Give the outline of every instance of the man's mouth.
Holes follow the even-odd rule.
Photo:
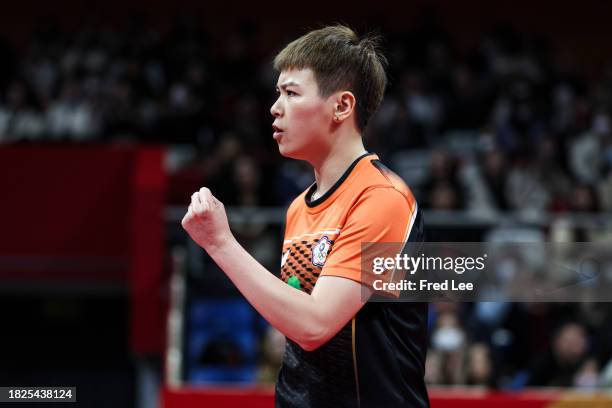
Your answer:
[[[283,130],[283,129],[276,125],[272,125],[273,131],[274,129],[273,138],[276,140],[278,140],[284,131]]]

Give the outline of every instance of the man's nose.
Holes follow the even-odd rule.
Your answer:
[[[270,109],[270,112],[273,117],[279,117],[281,114],[279,99],[277,99]]]

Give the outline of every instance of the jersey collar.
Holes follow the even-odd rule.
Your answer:
[[[340,178],[336,181],[332,187],[321,196],[315,200],[311,201],[310,198],[317,188],[316,182],[311,185],[304,196],[305,204],[310,208],[314,208],[319,206],[324,203],[328,199],[340,188],[349,176],[360,161],[364,158],[368,156],[377,156],[373,153],[367,152],[355,159],[345,171]]]

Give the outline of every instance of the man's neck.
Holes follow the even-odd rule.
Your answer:
[[[315,192],[315,199],[326,193],[342,175],[355,159],[367,152],[360,137],[353,138],[349,143],[336,143],[325,157],[319,162],[313,165],[314,169],[317,188]]]

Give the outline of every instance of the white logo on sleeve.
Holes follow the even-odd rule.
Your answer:
[[[287,260],[290,252],[290,249],[288,249],[283,255],[281,261],[281,267],[283,267]]]
[[[312,249],[312,264],[319,267],[323,267],[330,249],[331,249],[331,242],[327,236],[323,236],[315,245]]]

